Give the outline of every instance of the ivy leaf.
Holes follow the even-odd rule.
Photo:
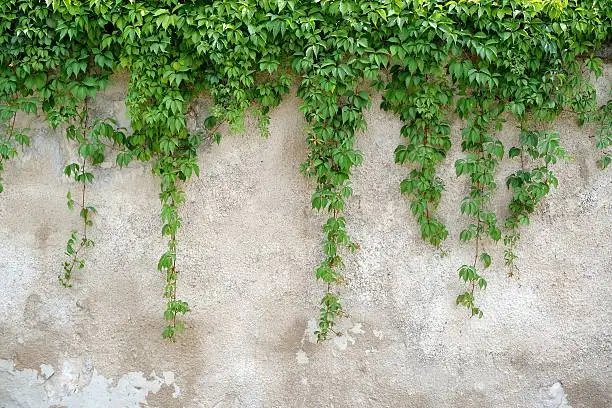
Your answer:
[[[483,263],[484,267],[487,268],[491,265],[491,258],[489,254],[485,252],[482,252],[480,255],[480,259]]]
[[[522,150],[516,147],[512,147],[508,152],[508,156],[509,158],[513,158],[519,156]]]
[[[612,156],[608,155],[603,155],[597,162],[597,163],[600,169],[606,169],[612,162]]]
[[[492,240],[493,239],[495,241],[499,241],[501,238],[501,230],[498,228],[494,226],[491,226],[489,229],[488,233]]]

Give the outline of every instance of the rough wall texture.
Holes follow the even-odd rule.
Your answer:
[[[346,335],[324,344],[315,344],[312,334],[322,289],[312,274],[321,257],[321,226],[324,218],[310,209],[311,184],[298,171],[305,153],[303,126],[296,97],[288,97],[272,114],[270,138],[262,139],[252,125],[245,135],[227,135],[220,145],[203,148],[200,155],[201,178],[189,182],[179,249],[180,293],[191,305],[187,330],[174,345],[161,340],[162,278],[156,271],[156,261],[166,245],[160,236],[158,184],[147,165],[134,164],[120,171],[110,162],[97,171],[90,197],[99,212],[92,235],[97,245],[88,252],[86,270],[77,274],[74,289],[62,289],[58,283],[65,240],[78,219],[65,208],[65,192],[72,187],[62,175],[63,166],[72,158],[71,146],[39,118],[22,119],[32,130],[34,145],[8,166],[5,191],[0,198],[0,360],[0,407],[236,407],[609,407],[612,400],[612,254],[610,250],[612,211],[612,176],[597,169],[592,128],[577,128],[573,116],[563,116],[554,124],[574,159],[557,165],[560,188],[547,198],[524,233],[520,246],[519,277],[508,279],[503,268],[502,244],[489,247],[496,260],[488,275],[489,287],[479,298],[486,313],[484,320],[470,319],[453,302],[461,286],[455,269],[473,256],[471,246],[458,244],[458,233],[468,221],[459,215],[459,202],[469,189],[465,179],[455,179],[453,162],[462,155],[457,142],[441,170],[447,185],[440,211],[452,235],[444,246],[449,255],[441,256],[420,240],[417,227],[397,186],[407,171],[393,164],[393,150],[400,141],[398,119],[375,108],[367,113],[369,130],[358,138],[366,161],[353,175],[355,195],[348,203],[348,228],[362,249],[347,257],[346,283],[341,292],[350,318],[343,321]],[[97,100],[96,111],[124,117],[125,79],[118,78]],[[517,167],[506,159],[498,174],[500,189],[494,204],[503,216],[508,198],[503,179]],[[508,121],[501,136],[508,147],[518,136],[516,125]],[[597,83],[601,97],[606,99],[612,72],[608,65],[605,78]],[[461,122],[454,120],[453,135],[458,141]],[[202,109],[192,119],[196,126],[204,117]]]

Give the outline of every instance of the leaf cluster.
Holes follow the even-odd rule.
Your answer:
[[[460,141],[464,157],[455,163],[456,175],[465,178],[471,187],[459,210],[472,221],[458,237],[475,245],[474,263],[459,268],[459,276],[469,287],[456,301],[477,316],[483,314],[474,302],[474,288],[485,289],[486,281],[477,268],[478,259],[486,269],[492,260],[483,248],[488,240],[500,241],[502,233],[495,213],[488,207],[497,188],[494,175],[507,150],[495,135],[510,114],[524,126],[518,146],[508,150],[509,157],[528,157],[539,165],[530,170],[522,168],[507,179],[513,195],[505,225],[507,242],[512,248],[518,240],[518,225],[523,225],[550,187],[557,185],[550,166],[566,155],[553,135],[530,130],[531,122],[552,120],[568,108],[578,113],[579,122],[599,121],[602,129],[594,141],[603,154],[599,164],[605,168],[610,162],[610,103],[597,110],[594,89],[582,72],[602,73],[602,61],[595,52],[612,35],[612,10],[607,0],[478,0],[376,0],[240,0],[218,1],[173,0],[51,0],[46,5],[36,0],[0,0],[0,169],[30,142],[26,131],[15,127],[17,112],[44,113],[52,126],[66,125],[66,136],[77,145],[79,161],[68,165],[64,173],[82,186],[79,200],[68,197],[69,207],[79,206],[84,232],[70,237],[65,281],[69,281],[73,266],[84,265],[78,248],[90,246],[86,233],[92,223],[93,207],[85,203],[85,191],[94,179],[94,169],[112,149],[118,167],[125,167],[135,160],[149,162],[160,181],[161,233],[169,242],[157,265],[165,277],[166,321],[164,336],[171,339],[185,326],[181,318],[190,307],[177,297],[177,237],[182,223],[181,206],[185,201],[184,183],[200,173],[197,153],[201,143],[221,140],[219,128],[225,122],[233,132],[245,129],[244,113],[253,112],[265,136],[270,112],[295,85],[307,124],[306,141],[308,152],[300,170],[314,181],[312,207],[329,215],[323,229],[323,260],[314,273],[325,285],[317,334],[322,341],[332,331],[336,318],[344,315],[336,286],[343,281],[343,252],[359,247],[349,238],[344,211],[353,192],[350,177],[364,157],[356,146],[357,134],[365,128],[364,110],[370,108],[372,88],[383,94],[381,107],[402,119],[402,143],[395,151],[395,162],[409,168],[399,190],[410,200],[410,210],[419,224],[422,238],[438,248],[450,234],[437,210],[445,188],[437,169],[444,163],[452,145],[451,122],[457,114],[463,123]],[[130,77],[126,102],[132,125],[128,133],[108,119],[93,118],[89,124],[87,104],[105,86],[111,73],[126,70]],[[195,102],[204,93],[213,102],[202,129],[189,129],[187,118]]]

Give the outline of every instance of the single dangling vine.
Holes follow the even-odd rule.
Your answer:
[[[334,329],[337,319],[345,314],[334,286],[343,283],[342,270],[344,266],[340,252],[342,247],[354,252],[358,247],[347,234],[346,223],[343,213],[346,199],[352,195],[350,180],[352,166],[361,164],[362,154],[354,148],[356,131],[365,127],[362,110],[371,104],[367,92],[356,92],[347,86],[328,86],[329,79],[322,75],[312,75],[304,78],[297,93],[303,100],[302,110],[311,127],[307,141],[310,152],[302,167],[303,172],[317,181],[317,187],[312,196],[312,207],[317,210],[326,210],[331,215],[323,227],[325,239],[323,245],[325,257],[316,270],[316,278],[322,280],[325,285],[325,293],[321,301],[320,315],[316,334],[319,341],[327,339],[330,332],[338,334]]]
[[[4,189],[2,175],[4,168],[5,162],[16,157],[18,153],[17,148],[22,148],[30,146],[30,138],[26,133],[26,129],[21,129],[15,126],[18,112],[22,111],[28,113],[32,113],[36,111],[36,104],[32,101],[26,98],[19,98],[11,93],[4,104],[0,98],[0,194]],[[10,86],[8,82],[5,87]],[[13,87],[8,88],[13,90]]]
[[[521,169],[510,175],[506,180],[507,187],[512,193],[512,198],[508,206],[509,214],[505,219],[504,226],[507,231],[504,237],[505,250],[504,255],[505,264],[508,268],[508,275],[512,278],[518,269],[515,262],[518,258],[515,251],[520,236],[519,227],[529,224],[529,217],[535,210],[540,201],[549,193],[552,187],[558,188],[558,181],[550,166],[554,164],[560,159],[568,158],[568,154],[560,145],[559,135],[555,132],[522,129],[519,136],[519,146],[511,148],[508,152],[508,158],[520,157]],[[526,170],[525,155],[529,156],[536,166]]]
[[[497,218],[495,212],[488,210],[492,195],[496,189],[496,184],[494,180],[495,171],[503,157],[504,151],[503,146],[499,140],[490,135],[490,131],[499,129],[501,125],[499,117],[503,109],[492,99],[487,99],[486,92],[478,92],[471,97],[464,97],[457,102],[457,111],[461,117],[468,121],[462,131],[462,151],[467,153],[466,158],[457,160],[455,164],[457,176],[467,175],[470,179],[471,187],[469,195],[462,200],[460,213],[475,218],[475,223],[470,224],[460,234],[460,240],[464,242],[474,241],[475,249],[474,259],[472,263],[462,265],[458,271],[459,276],[468,286],[468,290],[457,296],[456,303],[465,306],[473,316],[483,317],[483,312],[475,303],[475,289],[477,285],[482,290],[486,288],[487,282],[477,267],[479,259],[486,270],[492,263],[491,256],[485,251],[484,239],[488,237],[497,243],[501,237],[501,232],[497,225]]]
[[[67,139],[78,142],[78,154],[81,159],[81,164],[74,162],[64,167],[64,174],[80,184],[79,216],[82,223],[82,232],[73,229],[67,242],[65,254],[68,259],[63,262],[63,274],[58,276],[60,283],[65,287],[72,287],[71,281],[73,272],[84,268],[85,262],[83,251],[94,246],[94,242],[87,235],[88,227],[93,226],[93,217],[97,211],[93,206],[86,204],[86,193],[87,185],[93,183],[94,174],[86,169],[87,161],[90,149],[84,146],[90,146],[88,123],[89,114],[87,98],[82,109],[77,114],[77,124],[70,124],[66,131]],[[75,202],[69,190],[66,197],[69,210],[74,210]],[[97,155],[92,160],[92,164],[97,159],[96,163],[100,163],[104,157],[102,152],[102,159]]]
[[[75,123],[71,124],[66,129],[66,138],[78,144],[77,152],[81,162],[68,164],[64,169],[64,174],[80,185],[80,191],[75,199],[71,191],[67,192],[67,207],[72,211],[77,203],[82,226],[81,230],[73,229],[67,242],[65,254],[67,258],[63,263],[63,273],[57,277],[64,287],[72,287],[71,281],[73,273],[84,268],[85,262],[83,255],[84,251],[94,246],[94,242],[88,235],[88,228],[93,226],[93,218],[97,212],[95,207],[87,203],[86,196],[87,189],[94,179],[94,174],[87,166],[95,167],[105,160],[106,149],[124,143],[125,134],[117,128],[117,124],[111,119],[96,118],[89,126],[89,100],[85,99],[82,109],[76,111]]]
[[[17,155],[17,151],[12,143],[15,127],[15,123],[17,115],[17,110],[7,109],[8,107],[3,107],[1,120],[3,133],[0,139],[0,192],[2,192],[4,188],[2,182],[1,174],[4,170],[4,162],[13,158]]]
[[[81,195],[79,205],[80,209],[79,213],[82,223],[82,232],[79,233],[76,229],[73,229],[67,242],[65,255],[69,258],[63,262],[63,274],[58,276],[60,283],[65,287],[72,287],[71,281],[73,272],[84,268],[85,264],[85,260],[82,256],[82,252],[86,249],[94,246],[93,240],[89,239],[87,235],[88,227],[93,226],[93,217],[97,211],[94,207],[86,204],[86,191],[87,185],[93,181],[93,173],[86,172],[86,160],[84,157],[81,164],[73,163],[67,166],[64,170],[65,175],[74,179],[76,182],[81,183]],[[75,202],[70,191],[67,194],[67,205],[70,210],[73,211]]]
[[[595,145],[597,149],[601,151],[601,155],[597,162],[598,165],[602,170],[607,168],[612,162],[612,100],[599,108],[594,120],[600,123],[599,129],[595,137]]]
[[[163,274],[165,283],[163,293],[166,304],[164,315],[167,324],[162,333],[163,337],[172,340],[176,339],[176,334],[184,330],[184,321],[180,318],[189,311],[188,303],[176,297],[179,272],[177,261],[178,232],[183,222],[178,210],[185,200],[185,193],[180,185],[194,175],[199,175],[199,168],[197,162],[197,149],[202,140],[199,134],[188,132],[184,113],[186,93],[181,88],[181,81],[175,81],[162,87],[159,75],[168,77],[180,73],[181,66],[168,61],[152,67],[147,60],[147,56],[137,55],[131,63],[133,71],[141,73],[139,77],[133,76],[129,85],[128,106],[131,117],[143,119],[132,121],[133,134],[127,138],[126,149],[116,157],[122,166],[127,166],[132,159],[147,160],[155,158],[153,173],[160,178],[160,194],[162,227],[161,234],[168,239],[166,251],[159,258],[157,269]],[[151,83],[159,85],[151,87]]]
[[[159,159],[153,172],[161,178],[161,187],[160,200],[162,204],[161,218],[163,223],[162,235],[168,237],[167,250],[160,258],[158,264],[158,270],[164,274],[165,278],[164,297],[167,301],[164,317],[168,324],[163,332],[163,337],[174,341],[176,333],[184,331],[184,322],[179,317],[188,312],[189,308],[187,302],[177,299],[177,292],[178,272],[176,263],[177,257],[177,242],[176,233],[181,226],[182,220],[178,213],[178,209],[185,199],[184,191],[178,188],[178,170],[176,165],[180,162],[174,155],[169,155]]]
[[[396,65],[391,69],[392,77],[386,87],[381,108],[395,112],[405,124],[400,131],[408,144],[398,146],[395,151],[395,162],[399,164],[412,163],[414,167],[400,185],[400,192],[411,198],[410,209],[420,225],[421,238],[437,248],[449,234],[444,224],[433,214],[440,202],[444,182],[436,175],[436,167],[446,156],[451,146],[450,135],[450,125],[445,118],[445,108],[452,103],[452,91],[444,67],[444,63],[448,57],[448,45],[443,42],[442,33],[429,26],[427,28],[407,30],[394,40],[390,49],[393,56],[402,65]]]

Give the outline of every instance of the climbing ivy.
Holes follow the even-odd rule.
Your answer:
[[[14,95],[11,95],[2,99],[0,106],[0,193],[4,189],[3,184],[2,173],[4,170],[4,163],[17,155],[19,147],[27,147],[30,143],[30,139],[27,133],[27,129],[21,129],[16,126],[17,113],[21,111],[31,113],[36,111],[36,104],[26,98],[22,98]]]
[[[599,129],[595,137],[595,145],[601,152],[601,156],[597,163],[601,169],[606,169],[612,162],[612,152],[610,148],[612,145],[612,100],[601,107],[591,116],[586,118],[589,120],[601,123]]]
[[[456,160],[455,166],[457,176],[466,175],[470,178],[470,193],[461,202],[461,213],[476,219],[460,232],[460,240],[465,242],[474,241],[475,247],[474,259],[471,265],[467,264],[462,265],[458,271],[459,277],[469,285],[469,290],[457,296],[456,303],[467,307],[470,311],[472,316],[477,315],[482,318],[483,313],[481,309],[474,304],[474,294],[476,285],[481,289],[486,288],[487,282],[477,267],[479,259],[486,270],[492,263],[491,256],[484,250],[486,237],[496,242],[501,239],[501,232],[497,224],[497,216],[489,207],[492,196],[497,187],[494,180],[495,172],[504,153],[503,144],[491,134],[501,127],[500,121],[501,107],[487,90],[478,90],[468,97],[464,97],[457,102],[457,111],[462,118],[466,119],[466,126],[463,128],[461,146],[466,155],[465,159]]]
[[[18,114],[44,113],[52,127],[61,126],[76,148],[77,160],[67,165],[64,173],[78,184],[78,194],[67,194],[69,208],[78,207],[82,226],[70,233],[60,283],[70,287],[74,271],[85,267],[84,251],[93,245],[89,233],[96,210],[86,199],[98,166],[111,152],[120,168],[136,160],[149,163],[160,184],[161,234],[168,240],[157,265],[165,281],[163,296],[166,301],[164,337],[173,340],[184,327],[189,304],[179,297],[179,276],[184,273],[178,255],[185,185],[193,175],[199,176],[198,147],[205,141],[221,142],[220,125],[227,124],[231,132],[243,131],[247,111],[259,120],[259,130],[267,137],[268,114],[295,87],[306,122],[307,155],[300,170],[313,181],[312,207],[328,215],[323,228],[322,259],[314,274],[324,285],[316,334],[321,341],[337,331],[337,318],[346,315],[339,293],[344,276],[344,256],[360,247],[349,236],[350,222],[344,211],[353,192],[349,177],[364,158],[356,147],[356,137],[365,127],[364,110],[370,108],[372,91],[383,93],[381,108],[399,115],[403,142],[395,151],[395,162],[409,169],[398,190],[406,195],[423,239],[439,249],[450,234],[437,210],[445,187],[437,171],[445,163],[453,141],[450,124],[457,119],[462,129],[459,141],[463,156],[454,163],[458,181],[470,187],[458,210],[470,221],[457,238],[474,246],[474,257],[458,268],[459,278],[468,285],[455,301],[479,317],[484,313],[475,301],[475,291],[487,288],[483,271],[493,264],[486,246],[502,239],[506,245],[505,262],[514,273],[520,226],[527,224],[538,203],[557,183],[551,165],[567,156],[554,131],[542,130],[564,110],[573,110],[579,122],[599,122],[595,145],[603,152],[598,164],[604,169],[611,161],[610,102],[599,108],[587,72],[601,76],[603,62],[595,53],[612,35],[610,0],[470,0],[448,1],[402,0],[242,0],[220,1],[171,0],[47,0],[0,0],[0,170],[30,142],[27,130],[16,127]],[[131,121],[130,130],[120,129],[112,118],[91,117],[90,106],[113,72],[129,73],[126,103]],[[490,205],[496,190],[495,171],[504,158],[520,159],[521,167],[506,179],[512,196],[503,226]],[[197,98],[204,94],[212,101],[202,129],[189,129],[186,118]],[[516,144],[508,152],[496,135],[506,121],[513,116],[522,128]]]
[[[448,107],[452,101],[453,94],[450,81],[448,81],[445,65],[448,61],[451,43],[445,39],[446,30],[436,29],[449,22],[441,12],[432,15],[416,16],[416,20],[410,26],[400,29],[396,37],[391,37],[389,50],[396,64],[391,68],[391,80],[386,84],[382,108],[397,113],[405,124],[400,132],[408,144],[398,146],[395,152],[395,161],[399,164],[410,163],[414,165],[408,176],[400,183],[400,191],[411,198],[410,210],[420,224],[421,235],[424,240],[437,247],[447,238],[448,232],[442,221],[436,218],[434,212],[440,201],[444,183],[436,174],[436,166],[444,160],[451,146],[450,133],[450,124],[446,117]]]
[[[508,232],[504,237],[504,243],[506,247],[504,254],[505,264],[509,268],[508,275],[512,277],[517,268],[515,262],[518,256],[514,253],[517,242],[520,237],[519,226],[529,224],[529,215],[534,212],[538,204],[550,191],[551,187],[558,187],[558,180],[550,167],[560,159],[567,158],[568,154],[560,145],[559,135],[554,132],[521,130],[519,138],[519,146],[511,148],[508,153],[508,158],[520,157],[521,169],[507,177],[507,186],[512,192],[512,199],[509,204],[509,212],[504,225]],[[530,156],[535,165],[532,169],[526,169],[526,156]]]

